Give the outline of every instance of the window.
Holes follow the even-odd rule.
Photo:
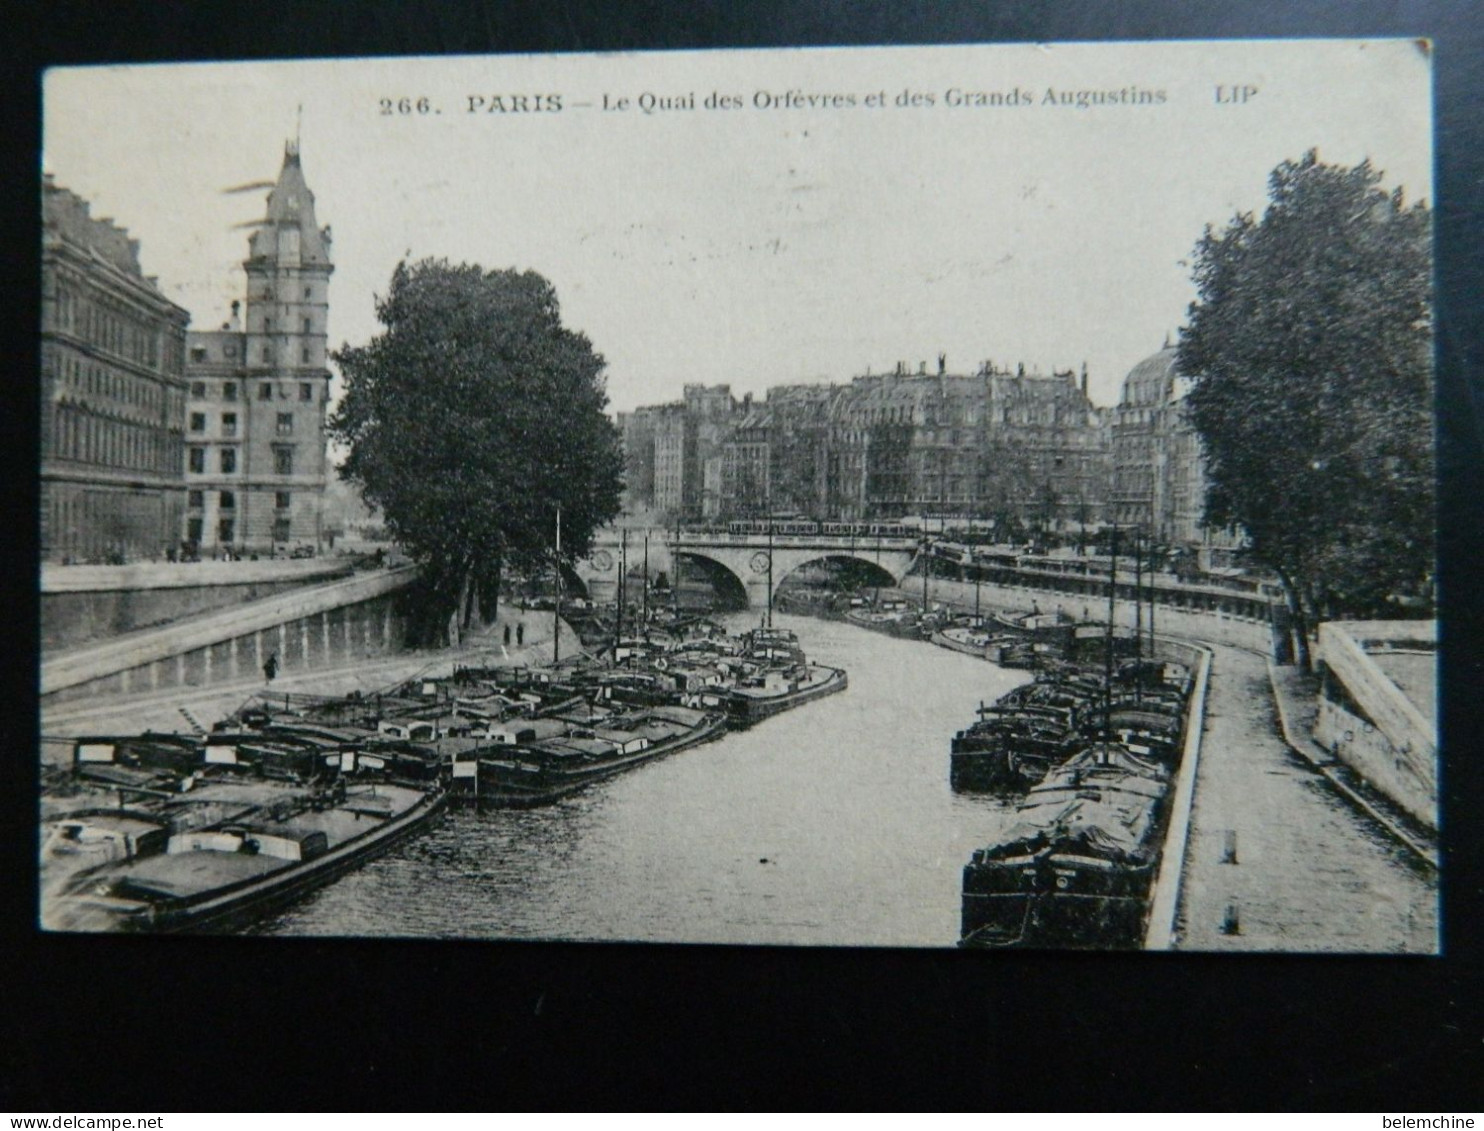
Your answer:
[[[312,286],[304,286],[304,298],[308,299],[312,298]]]
[[[234,519],[228,518],[220,519],[218,531],[220,543],[231,543],[234,539],[235,527],[235,523]]]
[[[207,359],[207,351],[205,347],[198,346],[190,348],[190,358],[193,363],[204,363]]]
[[[272,357],[271,346],[265,344],[262,350],[262,361],[265,365],[271,363]]]
[[[272,399],[272,387],[270,383],[264,382],[258,386],[259,390],[258,396],[260,401],[267,401]]]
[[[312,327],[312,319],[309,317],[304,317],[302,322],[304,334],[310,334],[313,332]]]
[[[203,519],[197,517],[189,519],[187,523],[187,541],[198,546],[202,538],[203,530]]]
[[[287,518],[276,518],[273,524],[273,533],[272,537],[275,542],[286,542],[290,541],[292,534],[291,520]]]
[[[194,509],[201,509],[204,505],[204,492],[198,489],[188,490],[188,507]]]
[[[234,473],[236,470],[237,456],[237,450],[234,448],[222,448],[220,454],[220,469],[222,473]]]
[[[277,413],[277,433],[280,435],[289,435],[293,433],[293,413]]]
[[[206,396],[206,386],[204,382],[198,381],[191,383],[190,390],[190,397],[197,399],[204,399]]]
[[[264,317],[264,333],[272,333],[272,318]]]
[[[231,437],[236,435],[237,431],[237,413],[224,413],[222,417],[222,435]]]
[[[219,505],[221,510],[235,510],[235,492],[224,490],[219,493]]]
[[[204,473],[206,453],[205,449],[200,447],[193,447],[189,449],[188,457],[189,461],[188,465],[191,472],[198,473]]]
[[[275,493],[275,501],[276,509],[283,510],[289,509],[291,504],[291,493],[283,490]]]
[[[303,402],[312,402],[313,398],[313,387],[311,383],[302,381],[299,385],[299,399]]]
[[[206,427],[206,418],[204,413],[190,413],[190,431],[195,432],[203,432]]]
[[[301,350],[301,363],[306,364],[310,363],[310,351],[308,347],[303,347]]]
[[[223,389],[223,400],[230,402],[235,402],[238,398],[238,388],[235,381],[224,382]]]
[[[293,448],[284,446],[274,446],[274,466],[275,474],[282,475],[293,475]]]

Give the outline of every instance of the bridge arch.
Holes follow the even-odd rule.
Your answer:
[[[674,556],[678,567],[671,579],[671,585],[680,585],[683,579],[694,578],[693,570],[699,570],[712,585],[718,606],[745,609],[751,604],[748,581],[727,563],[703,551],[687,549],[678,551]]]
[[[835,575],[842,589],[891,587],[900,584],[901,576],[875,560],[869,553],[828,552],[794,563],[779,577],[775,562],[775,594],[787,582],[797,582],[812,569]]]

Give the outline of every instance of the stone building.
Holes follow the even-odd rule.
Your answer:
[[[1167,342],[1161,350],[1135,365],[1126,378],[1112,421],[1113,477],[1110,518],[1120,526],[1142,530],[1164,545],[1195,550],[1203,567],[1230,565],[1232,555],[1245,541],[1239,531],[1207,528],[1203,517],[1207,480],[1200,438],[1186,410],[1185,399],[1194,382],[1176,369],[1176,348]]]
[[[245,310],[234,302],[232,319],[217,331],[190,333],[187,343],[186,467],[187,509],[182,536],[204,552],[267,553],[297,545],[318,545],[322,532],[322,504],[328,469],[325,428],[330,376],[327,365],[328,282],[332,272],[330,228],[317,225],[313,195],[306,183],[296,144],[287,145],[278,180],[267,199],[266,214],[248,240]]]
[[[666,521],[682,518],[689,521],[716,516],[722,495],[723,445],[730,432],[737,406],[728,385],[686,384],[681,402],[639,407],[631,413],[619,413],[617,420],[623,440],[626,482],[625,509],[634,514],[651,508]]]
[[[922,362],[914,374],[901,362],[892,373],[858,376],[849,385],[801,384],[775,386],[756,404],[750,395],[732,409],[729,387],[719,385],[705,401],[688,386],[685,403],[648,409],[656,421],[653,462],[656,507],[672,514],[713,518],[756,516],[768,512],[831,519],[896,518],[911,514],[989,519],[1002,514],[1049,528],[1068,529],[1073,523],[1094,524],[1101,520],[1108,476],[1108,431],[1104,413],[1087,401],[1086,374],[1013,372],[984,363],[973,375],[949,374],[943,356],[934,374]],[[629,459],[642,462],[645,454],[637,429],[625,428],[635,436]],[[721,453],[719,476],[711,470],[717,450]]]
[[[973,375],[949,374],[942,356],[933,375],[922,362],[914,374],[901,362],[892,373],[857,377],[839,392],[830,408],[819,510],[829,516],[850,519],[929,515],[946,519],[1011,517],[1048,528],[1067,529],[1073,523],[1096,524],[1102,517],[1107,471],[1107,430],[1103,415],[1087,398],[1085,372],[1080,382],[1072,371],[1042,375],[1019,366],[1014,372],[984,362]]]
[[[52,561],[120,560],[163,557],[176,545],[185,499],[182,442],[185,397],[184,358],[188,313],[164,297],[155,280],[142,274],[137,243],[109,219],[92,219],[88,202],[46,177],[42,195],[41,412],[40,490],[42,559]]]
[[[655,429],[652,409],[640,408],[633,412],[618,413],[616,419],[623,447],[625,480],[622,509],[631,514],[647,512],[655,506]]]

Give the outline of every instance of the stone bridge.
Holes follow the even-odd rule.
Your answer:
[[[674,580],[677,562],[686,577],[693,568],[706,571],[712,580],[743,595],[749,608],[768,605],[770,575],[774,595],[783,582],[802,566],[828,559],[859,562],[882,571],[882,585],[898,585],[916,560],[920,544],[916,538],[830,535],[737,534],[673,529],[648,531],[648,558],[651,578],[663,570]],[[625,557],[621,533],[605,530],[595,541],[592,555],[577,564],[576,574],[592,600],[602,602],[615,600],[621,560]],[[627,538],[627,560],[631,576],[640,568],[645,538],[644,531],[630,531]]]

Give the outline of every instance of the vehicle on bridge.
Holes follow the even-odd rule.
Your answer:
[[[819,522],[801,518],[775,519],[735,520],[728,524],[728,533],[735,535],[766,535],[771,531],[774,535],[848,537],[862,538],[877,537],[908,537],[917,535],[917,531],[899,522],[881,521],[834,522]]]

